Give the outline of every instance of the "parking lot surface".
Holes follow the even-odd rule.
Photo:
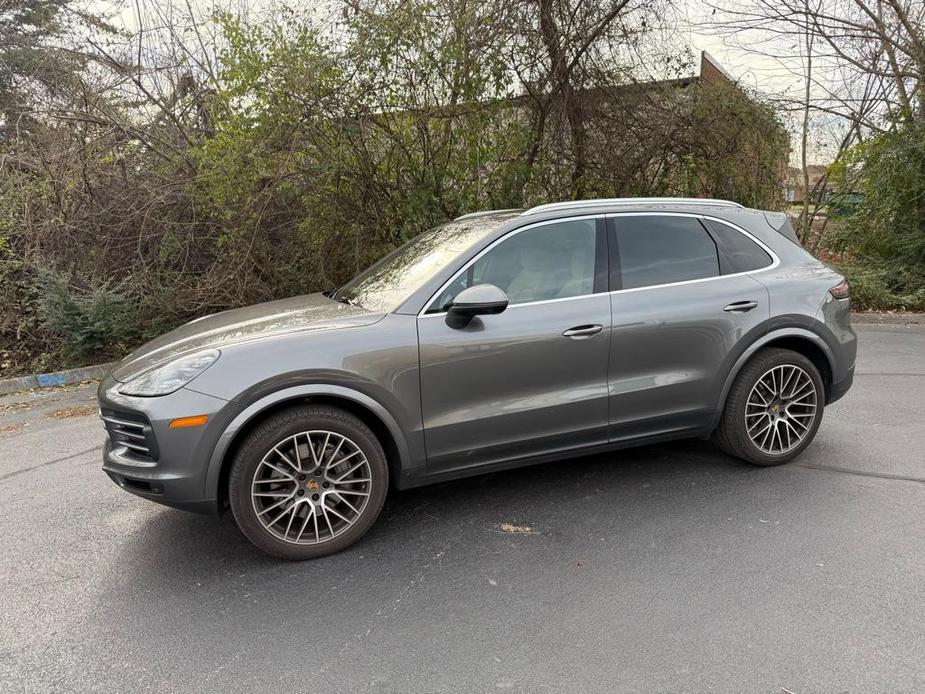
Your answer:
[[[739,463],[700,441],[654,446],[484,476],[391,495],[378,523],[364,540],[342,554],[304,564],[284,563],[262,556],[239,535],[229,515],[220,520],[162,508],[120,491],[100,470],[102,434],[90,385],[0,397],[0,691],[209,692],[793,692],[925,692],[925,327],[859,324],[860,352],[854,389],[827,411],[815,444],[790,466],[762,469]]]

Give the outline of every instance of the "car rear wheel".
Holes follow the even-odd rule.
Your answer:
[[[381,445],[370,429],[352,414],[330,406],[302,405],[273,415],[251,432],[234,459],[229,477],[229,499],[234,518],[244,535],[261,550],[278,557],[294,560],[315,558],[343,550],[365,534],[379,515],[388,489],[388,469]]]
[[[825,401],[824,385],[818,370],[808,358],[794,351],[769,347],[760,351],[745,365],[737,376],[729,392],[720,424],[714,434],[714,441],[726,452],[756,465],[769,466],[788,462],[801,453],[812,441],[820,425]]]

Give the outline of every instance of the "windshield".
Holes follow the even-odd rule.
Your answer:
[[[333,295],[335,299],[357,305],[378,312],[389,312],[395,309],[418,288],[503,222],[515,215],[508,213],[501,213],[452,221],[421,234],[394,251],[342,287]]]

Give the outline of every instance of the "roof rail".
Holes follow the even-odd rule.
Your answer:
[[[495,214],[513,212],[520,212],[522,208],[508,208],[502,209],[472,212],[456,217],[453,221],[492,215]]]
[[[697,198],[659,197],[641,197],[637,198],[622,198],[579,200],[567,201],[545,204],[533,207],[523,212],[522,215],[528,215],[560,210],[565,210],[582,207],[642,204],[657,204],[662,203],[696,205],[721,206],[743,208],[741,204],[729,200]]]

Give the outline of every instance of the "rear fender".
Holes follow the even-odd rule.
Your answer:
[[[751,344],[736,361],[726,378],[717,401],[710,427],[710,431],[714,430],[719,423],[730,388],[741,370],[748,361],[757,351],[771,343],[782,338],[800,338],[811,342],[823,352],[829,364],[830,369],[834,371],[834,358],[831,350],[822,337],[811,331],[803,328],[791,327],[777,329],[767,333]]]

